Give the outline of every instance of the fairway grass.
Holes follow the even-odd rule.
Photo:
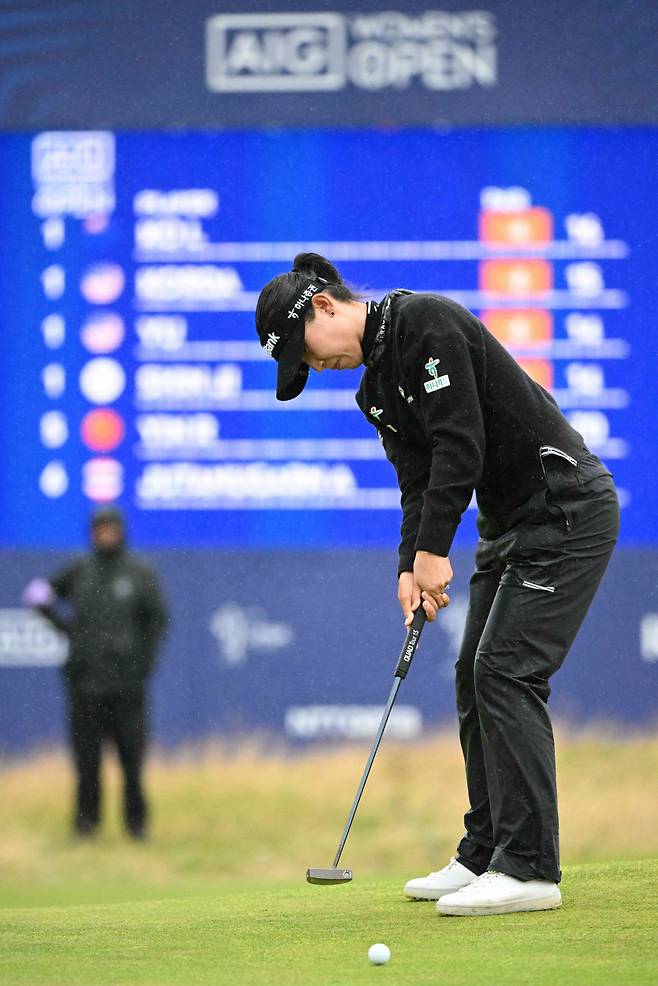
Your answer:
[[[658,980],[658,953],[656,946],[658,902],[658,860],[568,867],[563,883],[564,907],[559,911],[478,918],[439,918],[432,902],[410,903],[401,894],[401,879],[357,879],[350,885],[324,888],[307,885],[302,876],[293,883],[267,880],[223,884],[201,896],[99,905],[7,909],[0,912],[0,980],[4,986],[206,986],[356,986],[374,983],[456,986],[654,986]],[[393,958],[386,967],[371,967],[367,961],[368,946],[378,940],[390,946]]]

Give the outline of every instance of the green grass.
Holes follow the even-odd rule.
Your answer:
[[[391,984],[458,986],[575,986],[654,986],[658,980],[656,917],[658,902],[658,861],[574,866],[566,871],[563,886],[565,903],[561,911],[480,918],[441,918],[430,903],[408,903],[400,894],[400,880],[358,880],[343,887],[315,888],[302,881],[273,883],[264,872],[260,881],[225,883],[200,896],[95,905],[6,909],[0,915],[0,980],[4,986],[118,986],[123,983],[144,986],[248,986],[266,983],[287,986],[348,986],[384,981]],[[375,941],[385,941],[393,952],[387,967],[370,967],[366,949]]]
[[[0,985],[5,986],[251,986],[355,986],[376,981],[413,986],[656,986],[658,982],[658,787],[646,780],[658,776],[658,737],[564,732],[558,740],[564,907],[556,912],[479,918],[438,918],[431,903],[409,903],[400,894],[404,881],[445,864],[461,832],[465,795],[461,755],[455,735],[435,736],[415,745],[383,744],[342,860],[357,874],[353,885],[322,888],[305,884],[305,868],[330,864],[368,749],[367,744],[312,752],[295,758],[255,746],[215,746],[188,756],[151,759],[146,777],[153,810],[153,840],[144,846],[125,839],[121,826],[119,777],[111,760],[105,769],[105,825],[97,840],[80,843],[69,838],[72,774],[67,759],[58,753],[6,767],[0,772]],[[394,956],[386,967],[369,967],[366,950],[374,941],[386,941]]]

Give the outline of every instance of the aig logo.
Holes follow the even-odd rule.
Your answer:
[[[315,13],[223,14],[208,19],[206,31],[206,82],[209,90],[219,92],[334,91],[352,87],[372,92],[388,89],[404,90],[414,86],[436,91],[464,90],[474,86],[489,87],[497,85],[497,31],[494,15],[485,10],[467,11],[427,11],[415,16],[387,10],[346,16],[337,12]]]
[[[209,90],[223,92],[273,91],[326,91],[342,89],[345,84],[345,19],[337,13],[273,13],[260,15],[254,14],[218,15],[209,19],[206,25],[206,82]]]

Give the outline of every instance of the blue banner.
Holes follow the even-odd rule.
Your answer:
[[[148,556],[160,574],[172,612],[172,623],[153,684],[153,740],[163,748],[216,736],[237,737],[259,733],[295,744],[315,741],[370,740],[375,732],[405,634],[395,595],[395,558],[393,552],[238,552],[170,551]],[[554,678],[551,705],[555,717],[577,725],[600,723],[644,729],[655,724],[658,704],[658,593],[655,576],[658,551],[618,549],[583,627],[561,671]],[[60,671],[66,644],[37,616],[20,606],[20,593],[29,578],[53,573],[69,556],[61,553],[3,552],[0,556],[0,753],[15,755],[61,743],[65,737],[65,698]],[[451,604],[425,631],[411,671],[401,687],[388,735],[401,739],[417,739],[426,730],[454,720],[454,667],[465,617],[472,553],[464,549],[453,554],[454,577]]]
[[[601,123],[655,123],[658,118],[655,90],[658,7],[650,0],[629,0],[622,4],[593,1],[491,0],[475,7],[459,0],[392,3],[388,0],[342,0],[320,5],[303,0],[247,0],[243,3],[200,0],[188,5],[172,0],[90,0],[82,5],[49,0],[0,6],[0,127],[5,129],[80,128],[233,128],[346,126],[369,127]]]

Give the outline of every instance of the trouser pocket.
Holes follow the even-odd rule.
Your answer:
[[[501,586],[515,590],[518,594],[518,602],[520,607],[536,605],[542,606],[560,590],[560,575],[564,557],[558,552],[550,552],[548,557],[535,560],[528,558],[511,557],[501,579]],[[525,610],[520,609],[519,615]]]
[[[522,579],[520,584],[524,587],[535,590],[540,591],[551,593],[555,593],[555,586],[548,585],[544,585],[533,582],[526,579]]]
[[[580,478],[578,472],[578,461],[568,454],[557,448],[550,446],[541,446],[539,452],[541,465],[547,488],[546,505],[549,513],[560,518],[565,529],[570,534],[575,528],[575,512],[572,501],[578,497],[581,489]]]

